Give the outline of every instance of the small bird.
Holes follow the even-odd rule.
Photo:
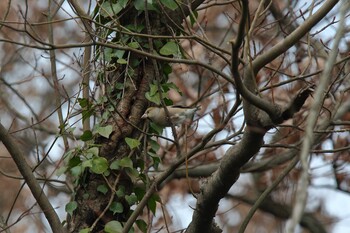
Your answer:
[[[200,105],[193,108],[186,107],[180,106],[167,106],[167,107],[169,114],[169,118],[167,115],[163,107],[149,107],[142,116],[141,118],[144,119],[148,119],[160,126],[163,127],[170,127],[173,125],[178,125],[185,121],[186,119],[191,118],[192,118],[195,112],[200,109]]]

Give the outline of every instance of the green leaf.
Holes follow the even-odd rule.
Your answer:
[[[115,52],[115,56],[118,58],[123,58],[123,57],[125,53],[125,51],[123,50],[116,50]]]
[[[118,164],[120,167],[124,167],[133,168],[133,164],[132,160],[128,157],[125,157],[120,160],[118,160]]]
[[[84,168],[88,168],[86,167],[91,168],[93,166],[92,161],[92,159],[89,159],[85,161],[82,163],[82,167]]]
[[[136,148],[141,144],[140,141],[135,139],[126,137],[125,140],[130,149],[132,149]]]
[[[119,170],[120,168],[119,164],[119,160],[116,160],[112,162],[110,166],[110,169],[115,170]]]
[[[145,189],[140,187],[135,187],[134,190],[134,192],[139,202],[140,201],[143,199],[143,198],[145,194]]]
[[[178,44],[173,41],[169,41],[171,42],[167,42],[159,51],[161,55],[167,56],[172,55],[174,56],[178,54],[179,53],[179,49]]]
[[[108,177],[110,175],[111,171],[109,169],[107,170],[102,174],[106,177]]]
[[[135,49],[139,48],[140,46],[138,42],[131,42],[127,44],[129,45],[128,46]]]
[[[158,167],[161,161],[159,157],[156,155],[155,156],[151,156],[151,157],[153,161],[153,165],[155,169],[158,169]]]
[[[67,203],[65,207],[65,211],[71,216],[73,215],[74,210],[76,210],[77,206],[78,205],[76,201],[72,201],[72,202]]]
[[[137,227],[144,233],[146,233],[148,228],[147,225],[147,224],[144,220],[140,219],[137,219],[136,222]]]
[[[130,24],[126,26],[126,28],[134,32],[136,32],[141,33],[142,31],[145,27],[143,24],[136,25],[132,24]]]
[[[123,205],[119,202],[112,202],[109,208],[109,210],[113,212],[113,215],[117,213],[123,213],[124,207],[123,209]]]
[[[88,110],[83,110],[82,112],[83,120],[86,120],[87,119],[94,114],[94,110],[89,108]]]
[[[197,11],[193,11],[193,14],[190,14],[190,18],[191,26],[193,26],[197,20],[198,16],[198,12]]]
[[[101,174],[105,172],[108,168],[108,162],[106,158],[101,157],[97,157],[92,160],[92,166],[91,168],[92,172],[96,173],[97,174]]]
[[[124,9],[126,7],[129,0],[118,0],[118,2]]]
[[[150,84],[150,92],[149,90],[150,96],[152,96],[159,94],[158,93],[158,85],[154,84]]]
[[[153,42],[155,47],[157,51],[164,45],[161,40],[154,40]]]
[[[161,103],[159,94],[151,96],[149,93],[150,92],[146,92],[145,96],[147,100],[149,100],[151,102],[155,103],[156,105],[160,105]]]
[[[113,127],[112,125],[108,125],[103,127],[101,126],[96,128],[96,132],[102,136],[106,138],[109,138],[110,134],[113,132]]]
[[[90,228],[85,228],[83,229],[82,229],[78,232],[81,233],[89,233],[90,232]]]
[[[150,127],[159,135],[161,135],[164,128],[159,126],[156,124],[152,122],[150,122]]]
[[[144,11],[146,9],[145,6],[145,1],[143,0],[134,0],[134,6],[136,10],[140,11]],[[157,10],[154,5],[153,2],[153,0],[147,0],[147,9],[150,10],[155,10],[155,11]]]
[[[119,197],[124,197],[125,195],[125,187],[122,185],[120,185],[116,191],[116,192],[117,197],[121,198]]]
[[[168,92],[170,90],[174,90],[178,92],[180,92],[180,90],[174,83],[170,82],[166,83],[165,83],[161,85],[163,90],[165,91],[163,92]]]
[[[86,132],[85,130],[81,136],[80,135],[80,140],[84,141],[85,142],[93,139],[93,135],[91,131],[90,130],[86,130]]]
[[[82,173],[84,169],[83,168],[81,165],[77,165],[79,166],[72,167],[70,170],[71,173],[73,177],[79,177]]]
[[[139,177],[139,173],[137,169],[131,168],[126,168],[125,171],[127,175],[131,178],[132,182],[136,182]]]
[[[102,184],[97,187],[97,191],[102,193],[105,194],[108,192],[108,187],[104,184]]]
[[[114,220],[109,222],[105,225],[104,231],[107,233],[121,233],[123,229],[122,224],[119,222]]]
[[[116,51],[114,49],[110,48],[105,48],[103,51],[103,57],[106,62],[109,62],[113,59],[112,58],[116,56]]]
[[[85,108],[89,106],[89,101],[87,99],[83,98],[78,98],[78,102],[81,107],[81,108]]]
[[[134,194],[130,194],[132,195],[127,195],[125,196],[125,200],[127,201],[130,206],[134,205],[138,200],[136,195]]]
[[[155,216],[156,213],[156,201],[153,197],[153,195],[148,201],[147,205],[148,207]]]
[[[172,74],[172,67],[168,64],[170,63],[166,63],[166,65],[165,63],[162,70],[163,72],[167,77],[171,72]]]
[[[121,65],[126,64],[127,64],[127,61],[123,58],[119,58],[117,61],[118,64],[123,64]]]
[[[158,86],[155,84],[150,84],[150,88],[149,92],[146,92],[145,97],[150,101],[158,105],[160,105],[160,96],[158,90]]]
[[[77,166],[80,164],[81,164],[81,160],[79,156],[75,156],[71,157],[68,161],[67,167],[68,166],[70,168]]]
[[[174,10],[178,8],[178,4],[173,0],[160,0],[163,5],[164,5],[171,10]]]
[[[115,88],[118,90],[123,90],[124,88],[124,84],[122,83],[118,83],[118,81],[115,85]]]
[[[105,17],[112,16],[113,16],[119,13],[123,8],[123,6],[118,2],[114,4],[109,1],[106,1],[102,3],[101,7],[100,14]]]
[[[65,173],[68,169],[68,167],[66,166],[62,166],[58,168],[55,173],[56,173],[56,177],[57,175],[58,177]]]
[[[89,148],[87,151],[86,150],[87,154],[92,154],[94,156],[98,156],[99,154],[99,148],[97,147],[93,147]]]
[[[149,142],[150,145],[152,150],[155,152],[157,152],[160,148],[160,146],[158,142],[152,139],[150,139]]]
[[[155,216],[156,213],[156,202],[159,202],[160,200],[160,199],[159,195],[155,194],[153,194],[150,199],[149,199],[147,204],[149,209],[150,209]]]

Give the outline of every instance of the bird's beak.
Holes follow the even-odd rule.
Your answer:
[[[146,119],[148,117],[146,113],[142,115],[141,118],[142,119]]]

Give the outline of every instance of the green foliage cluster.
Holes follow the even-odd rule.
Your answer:
[[[131,158],[127,157],[110,161],[103,157],[99,156],[99,145],[94,144],[93,140],[96,135],[107,137],[112,133],[112,128],[109,126],[98,126],[91,132],[84,132],[81,138],[86,144],[84,148],[77,148],[67,153],[65,157],[65,166],[61,167],[58,175],[67,172],[75,179],[75,185],[83,183],[84,175],[87,168],[92,173],[108,177],[113,172],[120,172],[122,169],[125,174],[127,174],[134,184],[136,183],[141,184],[134,187],[133,191],[130,195],[126,194],[125,189],[122,185],[119,185],[117,190],[111,190],[111,188],[105,184],[102,184],[97,187],[97,191],[105,195],[110,191],[115,193],[117,198],[121,198],[126,200],[129,206],[135,205],[140,201],[141,201],[146,191],[146,185],[148,181],[148,178],[144,172],[144,163],[142,159],[137,160],[137,164],[135,164]],[[160,160],[156,153],[159,148],[159,144],[154,139],[149,139],[150,148],[147,152],[148,156],[153,160],[154,167],[158,167]],[[122,227],[122,223],[117,221],[111,221],[105,225],[105,232],[119,232]],[[113,215],[123,213],[124,209],[122,203],[117,201],[113,201],[109,208]],[[141,144],[140,141],[132,138],[126,137],[125,142],[128,146],[130,150],[138,150]],[[161,199],[155,194],[148,201],[148,208],[156,215],[156,203]],[[66,211],[69,215],[73,215],[74,210],[78,207],[77,202],[73,201],[66,204]],[[136,223],[140,230],[146,232],[147,228],[147,224],[140,218]],[[84,229],[79,232],[89,232],[89,229]]]
[[[65,159],[65,166],[60,168],[58,174],[68,173],[73,177],[76,186],[83,184],[86,172],[88,172],[107,177],[112,173],[117,174],[123,171],[135,185],[130,195],[126,193],[124,186],[120,185],[114,190],[106,184],[102,184],[97,187],[98,192],[104,195],[115,191],[116,200],[125,199],[130,206],[137,205],[142,199],[146,192],[146,188],[149,184],[149,179],[146,172],[150,167],[145,168],[145,160],[126,157],[119,159],[108,160],[99,154],[100,145],[95,143],[98,137],[108,139],[114,130],[112,125],[107,125],[108,120],[112,118],[119,100],[123,98],[123,94],[128,85],[134,85],[132,80],[142,60],[137,56],[132,56],[131,50],[149,50],[149,42],[145,30],[145,25],[138,24],[121,25],[117,16],[126,8],[132,6],[141,14],[144,10],[161,14],[162,9],[175,10],[180,6],[175,0],[163,0],[157,1],[147,0],[147,6],[144,0],[136,0],[132,1],[126,0],[105,0],[98,3],[94,10],[92,17],[99,27],[97,32],[98,40],[104,43],[111,43],[127,49],[116,49],[106,46],[95,46],[95,60],[100,62],[101,68],[97,75],[97,81],[110,84],[106,77],[106,71],[115,71],[117,66],[124,66],[123,72],[124,80],[114,79],[112,85],[106,85],[107,95],[101,96],[94,104],[83,98],[77,100],[82,110],[84,120],[93,115],[97,115],[96,109],[103,109],[102,113],[92,130],[88,130],[82,133],[80,140],[85,143],[83,147],[78,147],[66,154]],[[145,96],[149,101],[157,105],[165,104],[169,106],[173,104],[168,95],[171,89],[179,91],[175,84],[167,82],[168,76],[173,70],[168,63],[159,63],[162,74],[161,80],[154,80]],[[183,55],[181,48],[175,39],[153,39],[154,52],[158,55],[182,59]],[[151,161],[150,165],[157,171],[160,159],[157,155],[160,145],[153,137],[147,136],[147,146],[144,146],[144,152]],[[104,231],[110,233],[121,232],[124,223],[114,220],[106,223]],[[125,142],[131,152],[136,151],[142,151],[140,139],[125,137]],[[117,201],[113,201],[108,210],[115,215],[124,212],[123,204]],[[157,204],[160,200],[159,195],[155,194],[148,200],[147,206],[155,215]],[[149,135],[160,135],[163,129],[150,122]],[[66,205],[66,211],[70,216],[78,207],[76,202],[72,201]],[[138,219],[135,223],[142,232],[147,232],[148,226],[144,220]],[[81,229],[80,233],[91,232],[91,228]],[[113,95],[113,99],[106,97]]]

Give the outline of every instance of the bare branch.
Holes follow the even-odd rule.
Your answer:
[[[25,157],[19,149],[19,147],[14,141],[2,124],[0,122],[0,139],[4,144],[11,155],[23,177],[28,185],[35,199],[38,203],[46,217],[54,233],[64,233],[64,231],[60,221],[54,209],[33,174],[31,169],[27,163]]]

